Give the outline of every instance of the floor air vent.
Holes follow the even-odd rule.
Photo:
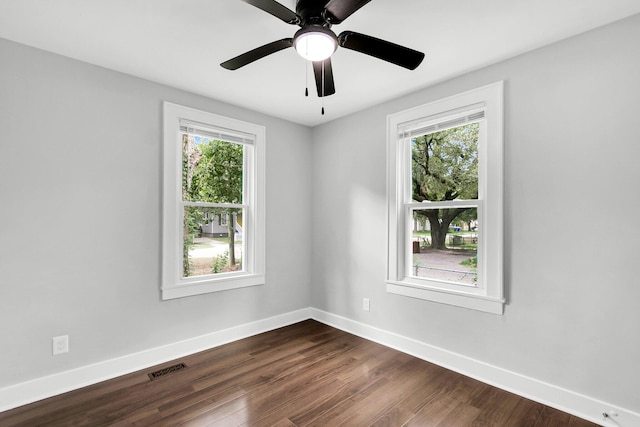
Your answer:
[[[187,368],[187,365],[184,363],[180,363],[149,373],[148,375],[151,380],[161,377],[180,370]]]

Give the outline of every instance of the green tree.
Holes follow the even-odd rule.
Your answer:
[[[197,145],[200,155],[198,162],[194,165],[193,172],[190,182],[189,191],[191,199],[197,201],[216,203],[242,203],[243,191],[243,156],[244,150],[242,145],[216,140],[206,140]],[[216,209],[215,213],[222,215],[227,215],[227,219],[229,242],[229,267],[233,268],[236,264],[235,243],[235,226],[239,209]]]
[[[477,145],[480,126],[476,123],[463,126],[449,129],[414,138],[411,145],[412,155],[412,199],[417,202],[432,201],[449,201],[459,199],[476,199],[478,195],[478,156]],[[431,247],[437,249],[445,249],[446,236],[450,225],[459,216],[471,208],[443,208],[437,209],[416,210],[416,215],[426,216],[430,223],[431,237]]]

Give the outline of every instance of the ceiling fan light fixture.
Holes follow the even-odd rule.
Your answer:
[[[309,26],[298,31],[294,37],[294,46],[299,55],[305,59],[313,62],[322,61],[330,57],[335,51],[338,45],[337,38],[334,33],[330,30],[320,26]]]
[[[300,27],[293,37],[284,38],[258,47],[220,64],[225,69],[236,70],[249,64],[293,46],[300,56],[312,63],[318,97],[330,96],[336,93],[334,82],[331,57],[338,47],[362,53],[413,71],[424,59],[424,53],[374,37],[352,31],[341,31],[339,37],[331,30],[333,26],[341,23],[372,0],[286,0],[295,3],[295,12],[282,4],[282,0],[242,0],[245,2],[277,18],[283,22]]]

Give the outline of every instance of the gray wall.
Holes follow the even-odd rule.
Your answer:
[[[638,112],[640,93],[640,15],[483,69],[313,129],[313,224],[312,305],[317,308],[420,341],[633,410],[640,411],[640,333],[640,290],[637,266],[640,232],[634,217],[640,207],[640,134]],[[386,246],[385,198],[386,192],[385,124],[387,115],[500,80],[505,80],[505,269],[508,304],[503,317],[385,293]],[[363,296],[371,299],[371,312],[361,311]]]
[[[0,39],[0,275],[0,387],[194,337],[309,306],[310,234],[309,230],[310,206],[311,133],[308,128]],[[267,126],[266,285],[163,302],[159,298],[160,272],[162,105],[164,100]],[[70,354],[51,357],[51,337],[64,334],[70,334]]]

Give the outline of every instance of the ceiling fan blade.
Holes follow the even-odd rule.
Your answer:
[[[421,52],[393,43],[370,36],[350,31],[344,31],[338,36],[339,44],[342,47],[360,52],[412,70],[418,67],[426,55]]]
[[[329,12],[329,21],[333,24],[338,24],[346,19],[363,6],[370,2],[372,0],[330,0],[325,7],[326,11]]]
[[[313,67],[315,76],[317,91],[319,97],[329,96],[335,94],[335,89],[332,68],[331,60],[332,59],[328,58],[323,61],[317,61],[313,62]],[[324,76],[323,73],[323,63],[324,65]]]
[[[272,42],[247,52],[220,64],[224,68],[231,70],[236,70],[248,64],[284,49],[292,46],[293,42],[293,38],[287,38]]]
[[[272,15],[289,24],[299,24],[301,21],[299,17],[296,13],[274,0],[241,0],[246,3],[250,4]]]

